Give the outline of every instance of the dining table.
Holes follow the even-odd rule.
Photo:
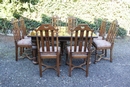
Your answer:
[[[60,44],[61,50],[61,55],[63,55],[65,46],[67,43],[68,41],[69,43],[71,35],[68,29],[66,28],[68,27],[60,27],[58,34],[58,39]],[[35,32],[36,29],[32,31],[28,34],[28,37],[31,37],[32,49],[33,54],[32,52],[33,60],[35,63],[38,63],[37,55],[38,57],[37,53],[38,55],[37,50],[37,43],[36,39],[37,35],[36,37],[36,30]],[[92,38],[97,38],[97,36],[94,32]],[[39,37],[40,39],[40,36]],[[85,38],[85,37],[84,36],[84,38]],[[88,39],[89,39],[89,38],[88,37]]]

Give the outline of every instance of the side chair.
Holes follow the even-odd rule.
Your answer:
[[[114,20],[111,24],[109,28],[108,33],[106,39],[96,40],[93,41],[93,45],[95,48],[95,58],[94,63],[95,63],[101,60],[102,59],[106,59],[111,61],[109,62],[112,62],[112,56],[114,44],[114,39],[115,39],[118,28],[118,24],[117,20]],[[104,58],[104,54],[105,56],[106,57],[106,54],[98,52],[101,50],[110,50],[110,58],[105,58]]]
[[[75,17],[71,16],[70,15],[67,19],[67,26],[69,31],[71,28],[75,28],[77,25],[77,19]]]
[[[101,25],[100,25],[98,33],[99,33],[98,37],[97,38],[93,38],[93,42],[96,42],[94,41],[97,40],[101,40],[105,39],[106,33],[106,20],[102,20]],[[105,57],[107,54],[107,50],[101,50],[102,54],[105,53]],[[95,50],[93,46],[92,50],[94,53]],[[95,43],[92,43],[92,45],[93,44]]]
[[[20,56],[25,55],[25,56],[21,58],[27,58],[31,60],[33,58],[30,58],[29,54],[25,53],[26,52],[21,52],[22,47],[23,48],[27,48],[31,49],[32,47],[31,41],[30,41],[27,39],[23,39],[21,35],[21,31],[18,25],[18,20],[16,19],[12,19],[13,31],[14,40],[15,46],[15,50],[16,60],[17,62],[19,58],[18,57],[18,50],[19,52],[18,47],[20,50]]]
[[[58,15],[53,15],[51,19],[51,23],[53,27],[57,29],[58,27],[58,30],[61,24],[60,21],[60,17],[56,16]]]
[[[60,72],[60,54],[61,50],[60,52],[60,47],[58,43],[59,43],[58,38],[58,29],[56,29],[50,24],[43,24],[36,30],[37,38],[36,36],[37,43],[38,53],[39,69],[40,73],[40,77],[42,77],[42,72],[46,70],[47,69],[53,69],[57,71],[57,76],[59,76]],[[48,59],[52,60],[56,59],[56,66],[55,64],[53,65],[46,64],[44,60],[46,59]],[[37,35],[41,34],[40,35],[40,36]]]
[[[71,35],[70,44],[71,45],[67,46],[67,52],[66,59],[70,58],[69,59],[69,76],[71,76],[72,70],[75,68],[80,68],[86,72],[86,76],[88,76],[89,65],[91,53],[92,39],[93,31],[95,31],[91,29],[87,26],[89,25],[82,24],[80,25],[79,25],[73,29],[71,29]],[[80,64],[78,65],[77,65],[73,63],[74,58],[75,59],[79,59],[84,61]],[[82,67],[85,66],[86,66],[86,68]]]
[[[106,30],[106,20],[102,20],[101,24],[99,28],[99,33],[98,31],[99,35],[98,38],[94,38],[93,40],[100,40],[105,38]]]

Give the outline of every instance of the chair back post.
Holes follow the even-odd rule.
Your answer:
[[[93,42],[93,38],[92,38],[94,30],[93,30],[89,31],[89,33],[90,37],[89,35],[90,40],[89,38],[88,48],[89,52],[91,52],[92,42]]]
[[[40,50],[39,42],[40,44],[39,40],[40,42],[37,30],[36,32],[36,37],[37,45],[38,55],[40,51],[39,48]]]
[[[114,40],[116,36],[118,28],[118,24],[117,20],[115,20],[111,23],[108,33],[106,40],[113,44],[114,42]]]
[[[15,42],[15,43],[19,40],[21,39],[20,30],[19,26],[18,25],[18,20],[16,19],[12,19],[11,22],[13,26],[13,34]]]
[[[99,32],[99,36],[102,36],[103,38],[103,40],[106,32],[106,20],[103,20],[100,27]]]
[[[19,19],[19,24],[22,34],[22,38],[25,38],[23,37],[27,35],[26,27],[25,24],[24,19],[25,18],[21,17]]]

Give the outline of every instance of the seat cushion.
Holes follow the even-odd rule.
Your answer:
[[[95,40],[93,41],[95,45],[99,48],[102,47],[100,48],[105,47],[111,47],[111,43],[105,40]]]
[[[33,45],[31,43],[31,39],[30,38],[28,39],[22,39],[17,42],[18,45]]]
[[[24,39],[31,39],[31,37],[25,36],[24,35]]]
[[[80,52],[78,52],[79,46],[77,46],[77,49],[75,53],[74,50],[74,46],[72,46],[72,53],[73,51],[72,56],[74,58],[86,58],[87,57],[88,49],[87,47],[85,53],[83,49],[84,49],[84,46],[82,46],[82,51]],[[67,46],[67,50],[69,57],[70,55],[70,46]]]
[[[40,47],[40,54],[42,58],[57,58],[57,49],[55,45],[54,50],[55,51],[52,51],[52,47],[50,47],[50,51],[48,52],[46,51],[46,47],[44,47],[44,52],[42,52],[42,47]],[[60,56],[60,47],[58,47],[58,53]]]
[[[97,36],[99,37],[92,39],[95,40],[102,40],[104,38],[101,36]]]

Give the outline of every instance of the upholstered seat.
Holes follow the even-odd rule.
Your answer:
[[[93,40],[102,40],[104,38],[101,36],[96,37],[98,38],[93,38]]]
[[[95,40],[94,42],[98,48],[109,47],[111,47],[111,43],[105,40]]]
[[[28,40],[32,38],[25,38],[27,39],[22,39],[17,42],[18,45],[32,45],[31,40]]]

